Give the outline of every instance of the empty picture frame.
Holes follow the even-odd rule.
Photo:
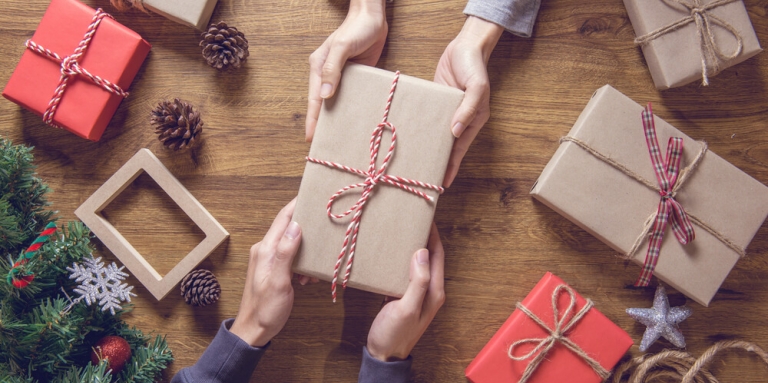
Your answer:
[[[156,299],[161,300],[191,271],[226,239],[230,235],[215,219],[170,172],[151,151],[145,148],[140,150],[75,211],[75,215],[84,222],[109,250],[119,259]],[[160,275],[132,245],[99,213],[108,205],[143,172],[147,173],[160,187],[190,218],[205,234],[205,239],[201,242],[164,276]]]

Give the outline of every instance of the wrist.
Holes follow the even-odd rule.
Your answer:
[[[368,346],[368,354],[375,359],[385,362],[392,362],[406,360],[411,353],[405,353],[405,355],[399,355],[403,353],[394,352],[388,353],[384,353],[374,349]]]
[[[229,331],[253,347],[264,347],[272,339],[268,337],[266,330],[259,326],[250,325],[246,324],[237,317],[230,328]]]
[[[349,13],[364,13],[362,12],[369,13],[385,16],[386,12],[385,11],[386,7],[385,0],[350,0]]]
[[[471,42],[479,47],[483,54],[484,60],[486,63],[505,29],[497,24],[496,24],[474,16],[469,16],[456,39],[461,38]]]

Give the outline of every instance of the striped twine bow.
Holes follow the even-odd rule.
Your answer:
[[[743,38],[731,24],[710,13],[712,9],[729,4],[738,0],[715,0],[705,5],[701,4],[702,0],[694,0],[690,3],[683,0],[660,0],[672,7],[670,2],[681,5],[688,10],[690,14],[666,26],[662,27],[635,39],[635,44],[644,45],[659,37],[683,27],[690,23],[695,23],[697,34],[701,47],[702,83],[705,86],[709,85],[708,76],[710,66],[713,74],[717,74],[720,70],[719,60],[727,61],[736,58],[743,50]],[[736,38],[737,46],[735,50],[729,54],[724,53],[716,42],[712,24],[720,26]]]
[[[651,104],[649,103],[642,113],[642,118],[646,141],[649,151],[651,160],[660,188],[659,192],[661,197],[649,240],[649,244],[643,268],[635,286],[648,286],[659,257],[663,236],[668,222],[671,224],[672,230],[679,242],[684,245],[695,239],[694,229],[686,211],[674,198],[676,193],[674,187],[678,178],[683,149],[683,139],[679,137],[670,137],[667,148],[666,158],[662,161],[660,148],[658,142]]]
[[[110,93],[116,94],[124,98],[130,94],[117,85],[96,75],[92,74],[80,65],[79,61],[85,53],[91,42],[96,31],[102,20],[106,17],[112,18],[112,16],[106,13],[100,7],[96,11],[86,33],[75,50],[74,53],[63,58],[56,53],[36,43],[30,39],[25,42],[25,46],[32,51],[49,58],[56,62],[61,64],[61,76],[57,87],[43,115],[43,121],[49,125],[58,128],[63,128],[54,122],[54,116],[62,99],[64,93],[71,78],[78,75],[83,76]]]
[[[554,329],[550,327],[520,302],[516,303],[516,307],[544,329],[549,335],[545,338],[531,338],[519,340],[510,345],[507,352],[510,359],[517,361],[521,361],[533,358],[524,371],[518,383],[523,383],[527,382],[551,349],[558,343],[562,344],[586,362],[602,380],[607,379],[611,373],[591,357],[578,345],[568,338],[565,334],[577,324],[593,306],[591,299],[586,299],[586,304],[569,320],[570,315],[576,305],[576,297],[573,289],[563,283],[555,288],[551,297],[554,319]],[[570,297],[569,305],[560,318],[557,302],[561,291],[567,292]],[[519,356],[514,355],[515,348],[528,343],[532,343],[536,346],[525,355]]]
[[[413,186],[434,190],[441,194],[445,191],[442,187],[419,181],[386,174],[386,170],[393,155],[397,138],[395,126],[388,121],[388,117],[395,90],[401,73],[397,70],[390,90],[382,120],[373,131],[370,142],[370,162],[367,171],[354,168],[333,162],[306,157],[307,161],[359,175],[365,178],[364,182],[349,185],[340,189],[330,197],[327,206],[327,215],[332,218],[341,219],[353,213],[353,217],[347,228],[341,250],[335,263],[332,281],[332,292],[333,302],[336,302],[337,292],[336,288],[340,267],[345,254],[349,253],[345,273],[342,284],[342,288],[346,288],[353,263],[362,212],[376,185],[382,183],[397,187],[431,202],[435,201],[433,197],[412,187]],[[340,214],[332,214],[332,207],[335,200],[346,192],[356,188],[362,188],[361,198],[346,211]],[[380,168],[376,169],[376,164],[382,137],[386,129],[391,130],[392,134],[390,146]]]
[[[24,272],[22,267],[32,259],[35,254],[46,241],[53,236],[57,229],[55,222],[49,222],[45,228],[13,265],[8,274],[7,279],[8,283],[17,288],[23,288],[29,285],[34,279],[34,274]]]

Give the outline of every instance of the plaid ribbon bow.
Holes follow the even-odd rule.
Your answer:
[[[433,202],[434,198],[421,191],[415,189],[411,186],[434,190],[441,194],[445,190],[440,186],[392,175],[386,174],[389,163],[393,155],[397,139],[395,126],[387,121],[393,97],[401,73],[397,70],[390,91],[382,120],[373,131],[370,142],[370,162],[367,171],[365,171],[329,161],[306,157],[307,161],[356,174],[366,178],[363,182],[346,186],[340,189],[330,197],[327,206],[327,215],[332,218],[340,219],[354,212],[353,218],[347,228],[343,244],[335,265],[332,281],[332,292],[333,302],[336,302],[336,289],[338,276],[341,264],[345,254],[349,253],[342,285],[345,289],[350,275],[354,257],[361,216],[364,207],[377,184],[385,183],[416,195],[428,201]],[[332,214],[332,206],[336,199],[346,192],[356,188],[363,188],[361,196],[355,204],[342,214]],[[391,130],[392,134],[390,146],[380,168],[376,169],[376,163],[383,134],[386,129]]]
[[[655,219],[652,228],[645,260],[642,271],[634,286],[648,286],[659,256],[664,233],[668,222],[671,224],[673,233],[679,242],[684,245],[695,239],[694,229],[684,208],[674,199],[675,195],[674,187],[678,178],[683,149],[683,139],[679,137],[670,137],[667,148],[666,158],[662,160],[660,147],[658,143],[652,109],[650,102],[642,113],[642,118],[646,141],[649,151],[651,160],[660,188],[659,192],[661,197]]]

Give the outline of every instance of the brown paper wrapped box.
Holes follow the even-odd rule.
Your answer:
[[[695,22],[690,22],[685,25],[662,35],[642,45],[643,53],[657,89],[666,89],[681,86],[702,79],[702,45]],[[739,55],[724,62],[718,60],[720,70],[724,69],[742,62],[762,51],[746,10],[742,1],[736,1],[715,7],[706,11],[710,16],[710,24],[716,47],[727,56],[736,51],[738,44],[738,39],[714,18],[718,18],[731,26],[742,39],[743,49]],[[691,12],[678,2],[684,2],[693,6],[697,1],[704,7],[716,0],[623,0],[636,35],[640,37],[664,27],[671,25],[681,19],[690,16]],[[710,77],[717,73],[709,72]],[[705,37],[707,31],[703,29]]]
[[[627,254],[643,232],[647,219],[656,212],[660,197],[659,192],[628,176],[573,142],[563,141],[530,192],[533,196],[622,254]],[[674,197],[687,211],[742,249],[746,248],[768,215],[768,188],[712,152],[708,150]],[[646,180],[656,183],[641,119],[643,107],[607,84],[595,93],[567,136],[583,142],[599,153],[610,158]],[[706,307],[741,255],[694,222],[695,240],[686,245],[680,245],[668,226],[664,236],[659,259],[655,269],[655,276]],[[702,145],[655,116],[657,134],[663,156],[669,136],[683,137],[684,149],[681,167],[687,167],[701,150]],[[647,235],[631,258],[634,262],[643,265],[648,243]],[[638,275],[641,269],[633,269]]]
[[[210,19],[218,0],[142,0],[143,7],[181,24],[193,27],[199,30],[206,30],[209,24]]]
[[[416,188],[435,198],[433,203],[389,184],[381,183],[376,185],[362,213],[355,255],[348,286],[400,298],[408,285],[410,262],[414,252],[426,245],[439,193],[432,190]],[[450,129],[450,122],[463,97],[463,91],[401,74],[393,99],[388,120],[396,129],[397,138],[395,150],[386,173],[441,186],[454,139]],[[366,171],[370,162],[369,145],[373,131],[381,121],[395,73],[363,65],[349,64],[344,69],[340,86],[334,97],[324,101],[308,157],[337,163]],[[330,218],[326,211],[329,198],[342,187],[363,182],[362,176],[314,163],[307,162],[293,219],[302,227],[302,244],[294,264],[294,272],[330,281],[352,214],[340,220]],[[333,205],[333,214],[339,214],[347,210],[361,197],[362,188],[346,191]],[[378,157],[379,167],[390,145],[391,132],[385,131]],[[338,279],[339,286],[344,275],[345,257]]]

